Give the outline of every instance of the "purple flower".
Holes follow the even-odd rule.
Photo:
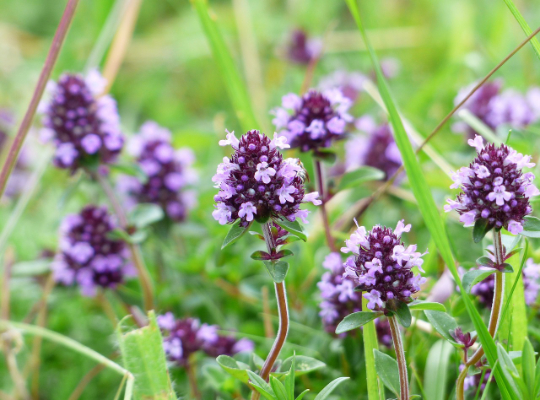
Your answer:
[[[322,147],[329,147],[333,140],[342,139],[346,130],[346,126],[353,118],[347,113],[352,103],[339,89],[332,89],[323,93],[313,90],[308,91],[304,96],[300,97],[292,92],[282,97],[282,107],[275,108],[272,112],[275,116],[273,122],[280,135],[285,137],[292,148],[298,147],[302,151],[316,150]]]
[[[122,176],[119,182],[119,189],[128,195],[130,203],[151,203],[159,205],[170,219],[174,221],[181,221],[185,219],[188,210],[195,206],[195,193],[187,187],[197,181],[197,175],[191,166],[194,160],[194,155],[191,149],[185,148],[176,150],[172,147],[170,131],[151,121],[142,125],[139,134],[132,138],[128,144],[128,150],[136,159],[141,168],[148,176],[147,182],[143,182],[132,176]]]
[[[343,94],[347,98],[352,102],[355,102],[358,98],[360,94],[364,89],[364,83],[368,78],[364,75],[358,72],[350,72],[343,70],[338,70],[321,79],[319,86],[322,92],[338,88]]]
[[[537,298],[540,291],[540,265],[535,263],[532,258],[529,258],[523,271],[523,277],[525,297],[526,304],[530,306],[536,303]]]
[[[374,321],[378,339],[379,343],[385,346],[385,347],[390,348],[393,346],[393,342],[392,337],[390,324],[387,318],[376,318]]]
[[[477,149],[478,157],[467,167],[463,167],[451,176],[455,183],[450,188],[458,188],[462,190],[455,201],[450,199],[444,209],[448,212],[455,209],[461,216],[460,220],[466,226],[473,226],[478,219],[486,219],[490,228],[500,229],[503,227],[513,234],[517,234],[523,230],[523,220],[525,216],[531,213],[532,209],[529,202],[530,198],[540,193],[533,183],[534,174],[521,172],[524,167],[531,168],[536,164],[530,162],[531,157],[522,155],[506,145],[497,146],[490,144],[484,147],[483,140],[480,136],[476,136],[474,140],[470,139],[469,144]]]
[[[299,29],[292,31],[287,48],[287,58],[293,63],[306,65],[319,56],[322,49],[322,42],[318,39],[308,39],[306,31]]]
[[[246,339],[237,340],[227,336],[220,335],[218,332],[218,327],[214,325],[201,324],[199,320],[191,318],[180,319],[176,320],[173,314],[169,312],[156,318],[163,335],[163,345],[167,358],[179,366],[185,367],[189,361],[189,357],[194,353],[201,350],[211,357],[216,357],[223,354],[231,356],[240,352],[249,352],[253,351],[253,343]]]
[[[84,296],[94,296],[97,286],[114,289],[128,277],[134,276],[136,272],[128,260],[128,252],[124,241],[109,239],[108,234],[117,227],[105,207],[87,206],[78,214],[68,215],[63,221],[60,228],[60,251],[55,258],[53,266],[54,277],[56,281],[65,285],[79,285]]]
[[[54,162],[57,167],[74,171],[80,167],[93,165],[97,162],[106,164],[114,162],[123,145],[123,140],[116,103],[110,95],[101,95],[105,86],[104,80],[96,70],[90,72],[85,79],[81,76],[67,73],[62,75],[57,83],[49,82],[47,89],[48,100],[43,100],[39,107],[39,111],[43,114],[43,127],[42,137],[51,138],[57,148]]]
[[[363,295],[368,301],[368,308],[379,311],[386,311],[392,303],[399,301],[408,302],[412,301],[411,296],[419,291],[421,285],[427,280],[419,274],[415,274],[411,269],[416,267],[423,272],[422,266],[423,262],[422,256],[427,253],[416,252],[416,245],[405,246],[401,241],[401,233],[410,231],[411,225],[405,225],[403,220],[398,222],[396,230],[379,226],[375,226],[372,231],[367,232],[365,227],[360,227],[352,234],[350,239],[345,241],[346,246],[340,250],[344,253],[354,253],[345,263],[345,276],[352,277],[360,290],[367,292]]]
[[[308,210],[300,210],[301,202],[312,202],[316,204],[320,204],[317,193],[304,194],[303,168],[297,159],[284,159],[278,149],[289,147],[283,137],[276,137],[272,140],[255,130],[247,132],[239,141],[233,133],[228,132],[225,140],[220,141],[221,146],[231,145],[235,151],[231,158],[224,157],[223,162],[218,165],[217,172],[212,179],[216,186],[220,191],[214,198],[217,204],[212,216],[222,225],[233,222],[240,217],[242,226],[247,226],[253,221],[265,222],[270,218],[285,218],[291,222],[299,218],[306,224]]]
[[[367,133],[368,137],[362,136],[351,136],[346,145],[346,166],[347,170],[353,170],[363,166],[370,166],[381,170],[385,172],[385,179],[389,178],[398,170],[402,163],[401,155],[394,140],[391,128],[388,123],[377,126],[374,121],[369,115],[356,120],[356,127],[361,131]]]

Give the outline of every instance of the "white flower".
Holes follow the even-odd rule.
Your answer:
[[[474,139],[470,139],[469,138],[468,143],[471,147],[475,147],[478,153],[479,153],[483,150],[484,146],[483,138],[481,136],[477,135],[476,134]]]
[[[399,237],[401,236],[403,232],[410,232],[411,226],[411,224],[409,224],[405,226],[404,221],[405,220],[401,220],[399,221],[398,221],[397,225],[394,231],[395,235]]]
[[[274,168],[270,167],[269,166],[267,162],[262,162],[258,164],[257,165],[257,171],[256,171],[254,176],[257,181],[261,181],[261,180],[266,184],[270,183],[271,179],[271,177],[275,176],[276,172]]]
[[[216,209],[212,212],[212,216],[222,225],[224,225],[228,223],[232,213],[228,206],[222,203],[219,203]]]
[[[239,141],[235,136],[234,131],[230,132],[226,129],[227,134],[226,136],[227,140],[220,140],[219,143],[220,146],[225,146],[230,145],[235,149],[237,149],[239,145]]]
[[[315,205],[317,206],[322,204],[322,201],[318,199],[319,195],[319,193],[317,192],[310,192],[312,193],[305,194],[303,198],[302,202],[311,202]]]
[[[241,204],[238,214],[240,218],[246,217],[247,222],[248,221],[252,221],[254,218],[254,214],[257,214],[257,210],[253,203],[249,202],[244,202],[246,203]]]
[[[495,200],[497,205],[500,206],[504,205],[505,201],[509,201],[512,197],[512,193],[506,191],[506,189],[504,185],[494,186],[493,191],[494,192],[490,192],[487,197],[489,201],[493,201]]]
[[[293,194],[298,190],[293,186],[291,185],[289,186],[283,185],[282,187],[276,190],[276,192],[279,196],[279,199],[281,204],[285,204],[287,201],[292,203],[293,201],[294,203],[294,198],[290,195]]]

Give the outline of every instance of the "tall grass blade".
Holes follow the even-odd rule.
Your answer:
[[[198,15],[212,51],[216,63],[222,75],[222,79],[226,87],[230,97],[238,119],[244,131],[258,129],[258,125],[245,84],[238,72],[238,69],[218,28],[215,22],[216,16],[211,14],[206,0],[190,0]]]
[[[372,321],[363,326],[364,352],[365,354],[368,397],[369,400],[384,400],[384,398],[379,397],[379,386],[377,374],[375,366],[374,349],[378,350],[378,341],[374,321]],[[367,299],[362,298],[363,309],[367,309]]]
[[[519,24],[526,35],[531,35],[532,31],[530,27],[512,0],[504,0],[507,6],[512,14]],[[537,38],[532,38],[530,42],[538,57],[540,58],[540,43]]]
[[[368,50],[371,60],[376,72],[379,91],[387,109],[394,132],[396,143],[400,151],[413,192],[425,222],[440,253],[463,293],[465,293],[459,277],[443,222],[414,152],[382,72],[376,55],[366,35],[360,16],[359,8],[354,0],[345,0],[357,25]],[[481,317],[468,296],[463,296],[464,303],[477,331],[480,341],[483,346],[490,365],[494,366],[497,359],[497,351],[494,340],[490,335]],[[503,399],[511,400],[508,390],[509,386],[508,382],[499,367],[493,371]]]

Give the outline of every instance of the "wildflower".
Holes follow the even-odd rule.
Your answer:
[[[469,144],[477,149],[478,157],[467,167],[463,167],[452,176],[454,183],[450,188],[458,188],[462,190],[456,201],[450,200],[445,207],[445,211],[456,210],[461,216],[460,220],[466,226],[473,226],[478,219],[486,219],[489,229],[494,228],[498,230],[503,227],[513,234],[517,234],[523,230],[524,217],[531,213],[532,209],[529,202],[530,198],[540,193],[533,183],[534,176],[531,172],[523,173],[522,168],[532,168],[535,164],[530,162],[531,157],[522,155],[511,148],[503,144],[497,147],[491,143],[484,147],[482,137],[476,136],[474,140],[470,139]]]
[[[227,336],[223,336],[218,333],[218,327],[214,325],[201,324],[199,320],[191,318],[179,319],[177,320],[171,312],[157,316],[157,322],[163,334],[163,345],[165,353],[169,361],[176,363],[179,366],[185,367],[189,361],[189,357],[194,353],[198,351],[204,351],[208,356],[216,357],[222,354],[231,356],[237,353],[246,351],[251,352],[254,346],[252,342],[246,339],[237,340]]]
[[[465,353],[476,341],[476,337],[472,337],[470,332],[464,333],[461,328],[462,327],[458,327],[454,332],[450,332],[455,341],[463,346]]]
[[[121,150],[124,142],[115,101],[110,95],[100,96],[104,88],[104,81],[97,71],[93,71],[85,77],[78,75],[66,73],[61,76],[57,83],[50,82],[46,90],[51,100],[41,102],[39,109],[43,114],[43,126],[42,137],[51,139],[56,146],[56,153],[53,161],[57,167],[74,171],[78,168],[93,165],[100,163],[106,164],[114,161]]]
[[[308,211],[299,209],[302,202],[312,202],[319,205],[318,193],[304,193],[303,168],[296,159],[284,159],[278,149],[289,147],[284,140],[275,136],[273,140],[255,130],[248,132],[238,140],[232,132],[227,134],[227,139],[219,142],[221,146],[231,145],[235,151],[231,158],[224,157],[224,162],[219,165],[216,173],[212,179],[216,188],[221,189],[214,198],[217,203],[212,215],[221,225],[233,222],[239,218],[243,227],[247,226],[255,220],[265,222],[269,219],[285,218],[291,222],[298,218],[305,222]]]
[[[411,225],[405,225],[403,220],[398,222],[396,230],[379,226],[375,226],[372,231],[367,232],[364,227],[359,227],[346,243],[347,246],[341,249],[343,253],[351,252],[355,255],[348,258],[345,264],[345,275],[353,278],[359,289],[365,292],[363,296],[368,300],[368,308],[379,311],[384,311],[388,309],[390,303],[400,301],[408,303],[412,301],[412,295],[420,290],[420,286],[427,280],[419,274],[415,274],[411,269],[416,267],[423,272],[422,266],[423,262],[422,253],[416,251],[416,244],[405,247],[401,240],[401,233],[410,231]]]
[[[344,96],[339,89],[333,89],[323,93],[313,90],[309,91],[301,97],[291,93],[282,97],[282,106],[273,110],[274,117],[273,122],[279,132],[280,136],[285,136],[291,148],[299,147],[301,151],[317,150],[322,147],[329,147],[333,140],[342,139],[346,130],[346,126],[353,118],[347,113],[351,105],[351,100]]]
[[[354,103],[358,98],[360,94],[364,89],[364,83],[368,78],[364,75],[358,72],[350,72],[343,70],[338,70],[323,78],[320,83],[319,86],[322,91],[326,91],[338,88],[343,94],[347,98]]]
[[[136,271],[128,260],[128,251],[123,241],[110,239],[108,235],[116,226],[106,208],[89,205],[84,208],[79,214],[68,215],[62,222],[60,230],[60,251],[55,258],[53,266],[54,277],[56,281],[65,285],[79,285],[84,296],[94,296],[97,287],[114,289],[120,284],[124,282],[125,278],[135,276]]]
[[[197,175],[191,167],[194,160],[194,154],[190,149],[184,148],[176,150],[171,145],[171,132],[154,122],[148,121],[141,126],[140,133],[130,140],[128,144],[128,151],[136,158],[139,165],[148,178],[145,183],[132,176],[122,176],[119,183],[119,189],[127,194],[131,203],[151,203],[159,205],[170,219],[174,221],[181,221],[185,219],[188,210],[195,205],[195,196],[193,191],[187,189],[189,185],[195,183],[197,179]]]
[[[308,64],[319,56],[322,50],[322,42],[318,39],[309,39],[305,30],[297,29],[292,32],[287,49],[287,57],[292,63],[308,65]]]
[[[346,169],[352,170],[362,166],[370,166],[381,170],[385,172],[385,179],[389,179],[399,168],[402,164],[401,156],[393,137],[391,127],[387,123],[377,126],[371,117],[366,116],[357,120],[355,124],[360,131],[367,133],[368,137],[354,135],[349,139],[346,146]]]

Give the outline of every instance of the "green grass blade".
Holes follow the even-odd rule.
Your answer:
[[[424,391],[426,399],[435,400],[445,400],[447,396],[448,377],[448,373],[450,369],[450,358],[454,351],[454,347],[445,340],[438,340],[431,348],[428,355],[424,375]]]
[[[379,91],[387,109],[394,132],[396,143],[400,151],[409,181],[425,222],[440,253],[463,293],[465,293],[459,277],[443,222],[414,152],[382,72],[376,55],[368,39],[361,21],[359,10],[354,0],[345,0],[356,22],[367,48],[376,73],[379,86]],[[463,296],[464,303],[477,331],[480,341],[484,348],[485,353],[490,365],[494,366],[497,359],[497,350],[495,344],[479,314],[468,296]],[[494,373],[503,399],[513,399],[508,394],[509,383],[499,368],[495,368]]]
[[[530,27],[512,0],[504,0],[507,6],[527,36],[531,35],[533,31],[532,31]],[[532,38],[530,42],[538,57],[540,58],[540,43],[536,37]]]
[[[379,386],[376,369],[375,368],[375,362],[373,352],[374,348],[378,350],[378,341],[374,321],[372,321],[363,326],[364,351],[365,353],[368,399],[371,400],[385,400],[379,397]],[[367,309],[367,305],[368,301],[362,297],[363,309]]]
[[[215,15],[211,15],[206,0],[191,0],[201,22],[203,29],[213,53],[214,59],[221,74],[237,116],[244,131],[255,129],[259,129],[248,93],[244,82],[240,75],[226,44],[215,22]]]

